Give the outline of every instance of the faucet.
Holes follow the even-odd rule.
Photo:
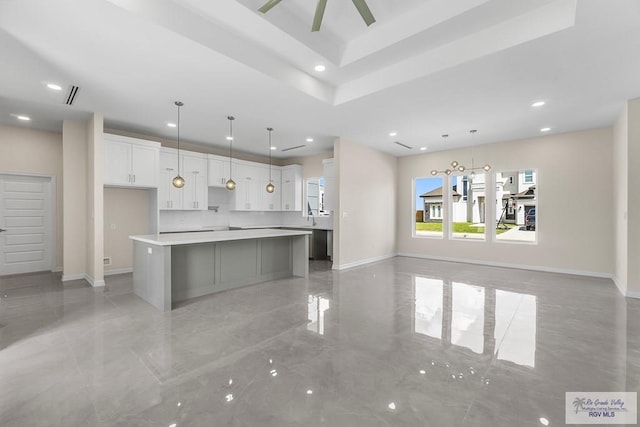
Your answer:
[[[312,226],[316,226],[317,225],[316,222],[314,214],[313,216],[313,211],[310,206],[309,201],[307,204],[308,209],[307,222],[309,221],[309,217],[313,218],[312,219]]]

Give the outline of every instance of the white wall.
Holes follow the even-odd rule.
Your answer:
[[[628,227],[627,242],[628,252],[627,256],[628,270],[627,291],[630,296],[640,298],[640,192],[637,187],[640,182],[640,98],[628,101],[628,176],[627,181],[629,185],[627,190],[628,198],[628,224],[632,225]]]
[[[613,192],[614,224],[614,236],[615,240],[614,247],[615,265],[613,275],[615,283],[624,295],[627,291],[627,245],[628,223],[627,219],[628,213],[628,163],[627,159],[628,147],[628,109],[626,103],[623,109],[615,123],[613,129],[613,152],[611,168],[613,176],[613,184],[616,188]]]
[[[64,187],[64,237],[63,242],[64,258],[63,275],[62,280],[72,280],[85,277],[87,245],[86,243],[87,229],[86,200],[87,192],[87,134],[86,123],[77,121],[63,121],[63,165]]]
[[[133,235],[149,234],[149,207],[151,190],[115,188],[104,188],[104,257],[111,257],[111,266],[105,266],[105,273],[132,271],[133,264],[132,243],[128,236]]]
[[[104,249],[103,220],[104,216],[103,205],[103,181],[104,157],[103,134],[103,116],[94,113],[87,124],[87,203],[86,207],[87,221],[87,250],[86,269],[87,279],[92,286],[104,286],[104,274],[103,257]]]
[[[493,168],[491,173],[532,168],[537,170],[538,200],[538,244],[494,242],[490,239],[484,242],[421,238],[413,238],[414,216],[412,178],[428,176],[431,169],[444,169],[453,159],[465,164],[470,164],[470,149],[454,150],[401,158],[398,163],[398,220],[397,233],[399,253],[433,258],[460,259],[491,264],[518,266],[608,276],[614,271],[614,215],[612,191],[614,187],[611,174],[613,133],[611,127],[571,133],[553,135],[525,140],[486,145],[474,148],[475,164],[490,163]],[[488,211],[493,203],[487,203]],[[493,213],[487,211],[487,219]]]
[[[336,173],[337,200],[334,221],[334,269],[346,268],[367,262],[392,256],[396,253],[396,216],[398,159],[368,147],[339,138],[335,143],[334,150]]]
[[[62,135],[58,133],[41,131],[15,126],[0,125],[0,172],[18,173],[43,175],[55,177],[56,205],[56,224],[55,228],[56,244],[56,270],[61,270],[63,265],[63,152]]]

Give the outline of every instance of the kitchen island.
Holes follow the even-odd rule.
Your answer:
[[[130,236],[134,246],[133,251],[134,265],[133,269],[134,293],[162,311],[171,311],[172,303],[229,289],[292,276],[308,277],[308,238],[312,231],[294,230],[259,229],[161,234]]]

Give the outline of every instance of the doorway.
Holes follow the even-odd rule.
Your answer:
[[[0,275],[18,274],[52,270],[54,240],[53,229],[53,194],[52,178],[35,176],[0,174],[0,231]]]

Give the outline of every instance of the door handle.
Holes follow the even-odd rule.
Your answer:
[[[0,232],[4,232],[8,230],[5,229],[0,229]]]

